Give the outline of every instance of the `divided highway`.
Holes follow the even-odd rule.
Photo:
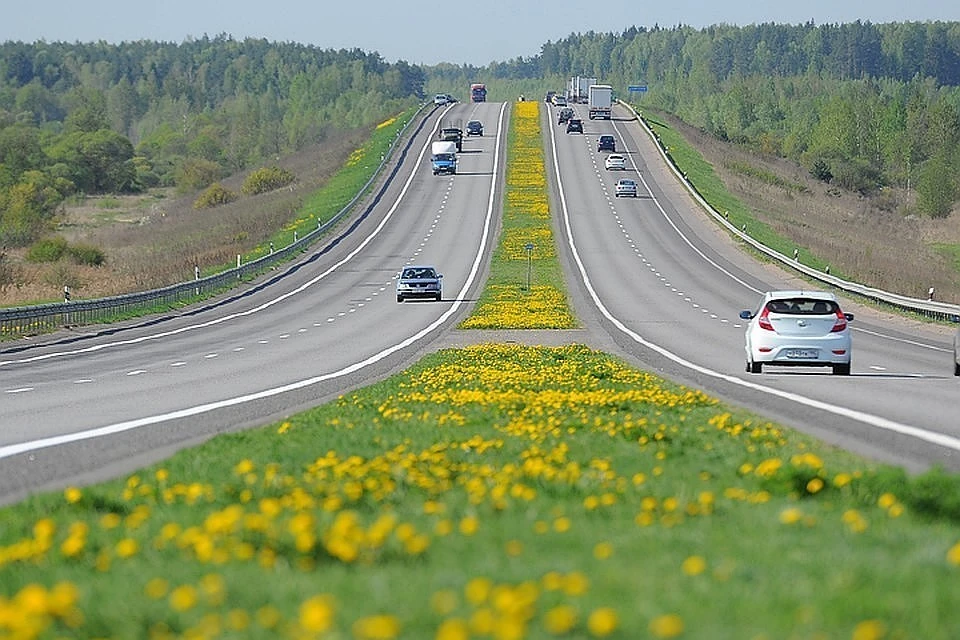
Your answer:
[[[465,102],[434,111],[413,135],[393,174],[363,211],[296,264],[197,309],[81,334],[61,334],[0,347],[0,503],[14,502],[37,490],[117,476],[214,435],[276,420],[392,373],[440,345],[476,299],[495,238],[503,172],[507,104]],[[743,329],[737,312],[755,306],[764,290],[805,286],[792,275],[748,257],[700,211],[665,168],[651,141],[626,111],[615,107],[613,121],[588,120],[585,106],[576,105],[585,134],[565,134],[552,107],[544,107],[543,123],[557,238],[573,303],[594,345],[765,416],[868,455],[919,470],[937,464],[960,471],[960,423],[955,410],[956,390],[947,331],[885,316],[845,301],[845,310],[855,312],[853,375],[839,378],[824,370],[778,370],[770,366],[759,376],[744,372]],[[433,176],[427,154],[441,122],[482,120],[485,136],[465,138],[457,175]],[[404,264],[436,264],[444,275],[443,302],[395,302],[394,280]],[[628,159],[626,172],[607,172],[596,146],[599,134],[612,134]],[[626,174],[641,184],[639,198],[614,198],[613,184]]]

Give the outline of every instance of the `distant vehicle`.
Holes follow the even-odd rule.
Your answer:
[[[611,154],[606,157],[604,164],[606,170],[626,170],[626,157],[620,154]]]
[[[457,168],[456,143],[452,141],[434,141],[431,147],[431,160],[432,170],[434,175],[445,174],[457,174]]]
[[[612,87],[608,85],[598,85],[594,84],[589,86],[589,111],[588,113],[589,119],[611,119],[612,113]]]
[[[457,98],[456,98],[450,94],[445,94],[446,99],[447,97],[447,102],[451,104],[458,102]]]
[[[616,152],[616,146],[615,139],[613,135],[601,135],[598,139],[598,144],[597,151],[607,151]]]
[[[953,343],[954,371],[954,376],[960,376],[960,329],[954,334]]]
[[[615,197],[637,197],[638,193],[637,182],[631,179],[619,179],[615,186]]]
[[[559,110],[558,115],[558,124],[563,124],[567,122],[575,116],[575,112],[572,108],[568,107],[564,107]]]
[[[577,118],[570,118],[567,122],[566,129],[566,133],[583,133],[582,120]]]
[[[471,96],[471,101],[477,103],[486,101],[486,89],[485,84],[479,83],[471,84],[470,90]]]
[[[563,95],[558,93],[553,96],[552,101],[554,106],[561,107],[566,107],[568,103],[566,97]]]
[[[463,131],[456,127],[447,127],[441,129],[438,135],[439,135],[440,140],[454,142],[456,145],[457,152],[462,152],[462,147]]]
[[[434,104],[437,106],[443,106],[448,104],[449,100],[447,94],[437,94],[434,99]]]
[[[568,87],[567,96],[569,103],[588,103],[588,86],[597,84],[597,78],[592,77],[575,76],[571,78]]]
[[[426,265],[404,267],[397,280],[396,290],[397,302],[402,303],[405,299],[416,298],[431,298],[437,301],[442,300],[442,276],[435,267]]]
[[[476,120],[467,121],[465,134],[469,137],[474,135],[481,136],[483,135],[483,125],[480,121]]]
[[[554,91],[548,91],[545,96],[545,97],[544,101],[549,104],[553,103],[552,102],[553,96],[557,93]]]
[[[792,291],[774,291],[765,293],[756,312],[748,310],[741,311],[740,317],[748,322],[745,334],[746,372],[761,373],[763,365],[794,366],[830,366],[834,375],[849,375],[851,367],[852,343],[849,327],[854,315],[842,311],[835,295],[829,292],[796,290]]]

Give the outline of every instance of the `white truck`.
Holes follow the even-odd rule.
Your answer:
[[[597,84],[597,78],[580,76],[575,76],[570,79],[567,95],[568,101],[572,103],[588,103],[588,90],[590,85]]]
[[[589,119],[611,119],[612,113],[612,87],[608,85],[591,84],[588,90],[589,94],[588,101],[589,106],[588,111]]]
[[[436,141],[432,143],[431,152],[431,163],[434,176],[442,173],[457,174],[457,144],[453,141]]]

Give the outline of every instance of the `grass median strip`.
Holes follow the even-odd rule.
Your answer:
[[[512,107],[507,156],[506,184],[500,241],[492,256],[490,276],[473,312],[460,326],[465,329],[565,329],[577,327],[577,322],[570,310],[551,225],[538,102],[517,102]]]
[[[871,467],[852,456],[727,407],[698,391],[671,384],[583,346],[539,348],[514,345],[486,345],[435,353],[402,374],[266,428],[223,436],[121,480],[36,497],[0,512],[0,638],[403,638],[449,640],[468,638],[955,638],[960,625],[960,538],[956,516],[933,519],[915,499],[929,495],[893,470]]]

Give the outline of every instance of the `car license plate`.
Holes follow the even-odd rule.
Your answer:
[[[785,354],[788,359],[816,359],[818,356],[818,350],[814,349],[788,349]]]

